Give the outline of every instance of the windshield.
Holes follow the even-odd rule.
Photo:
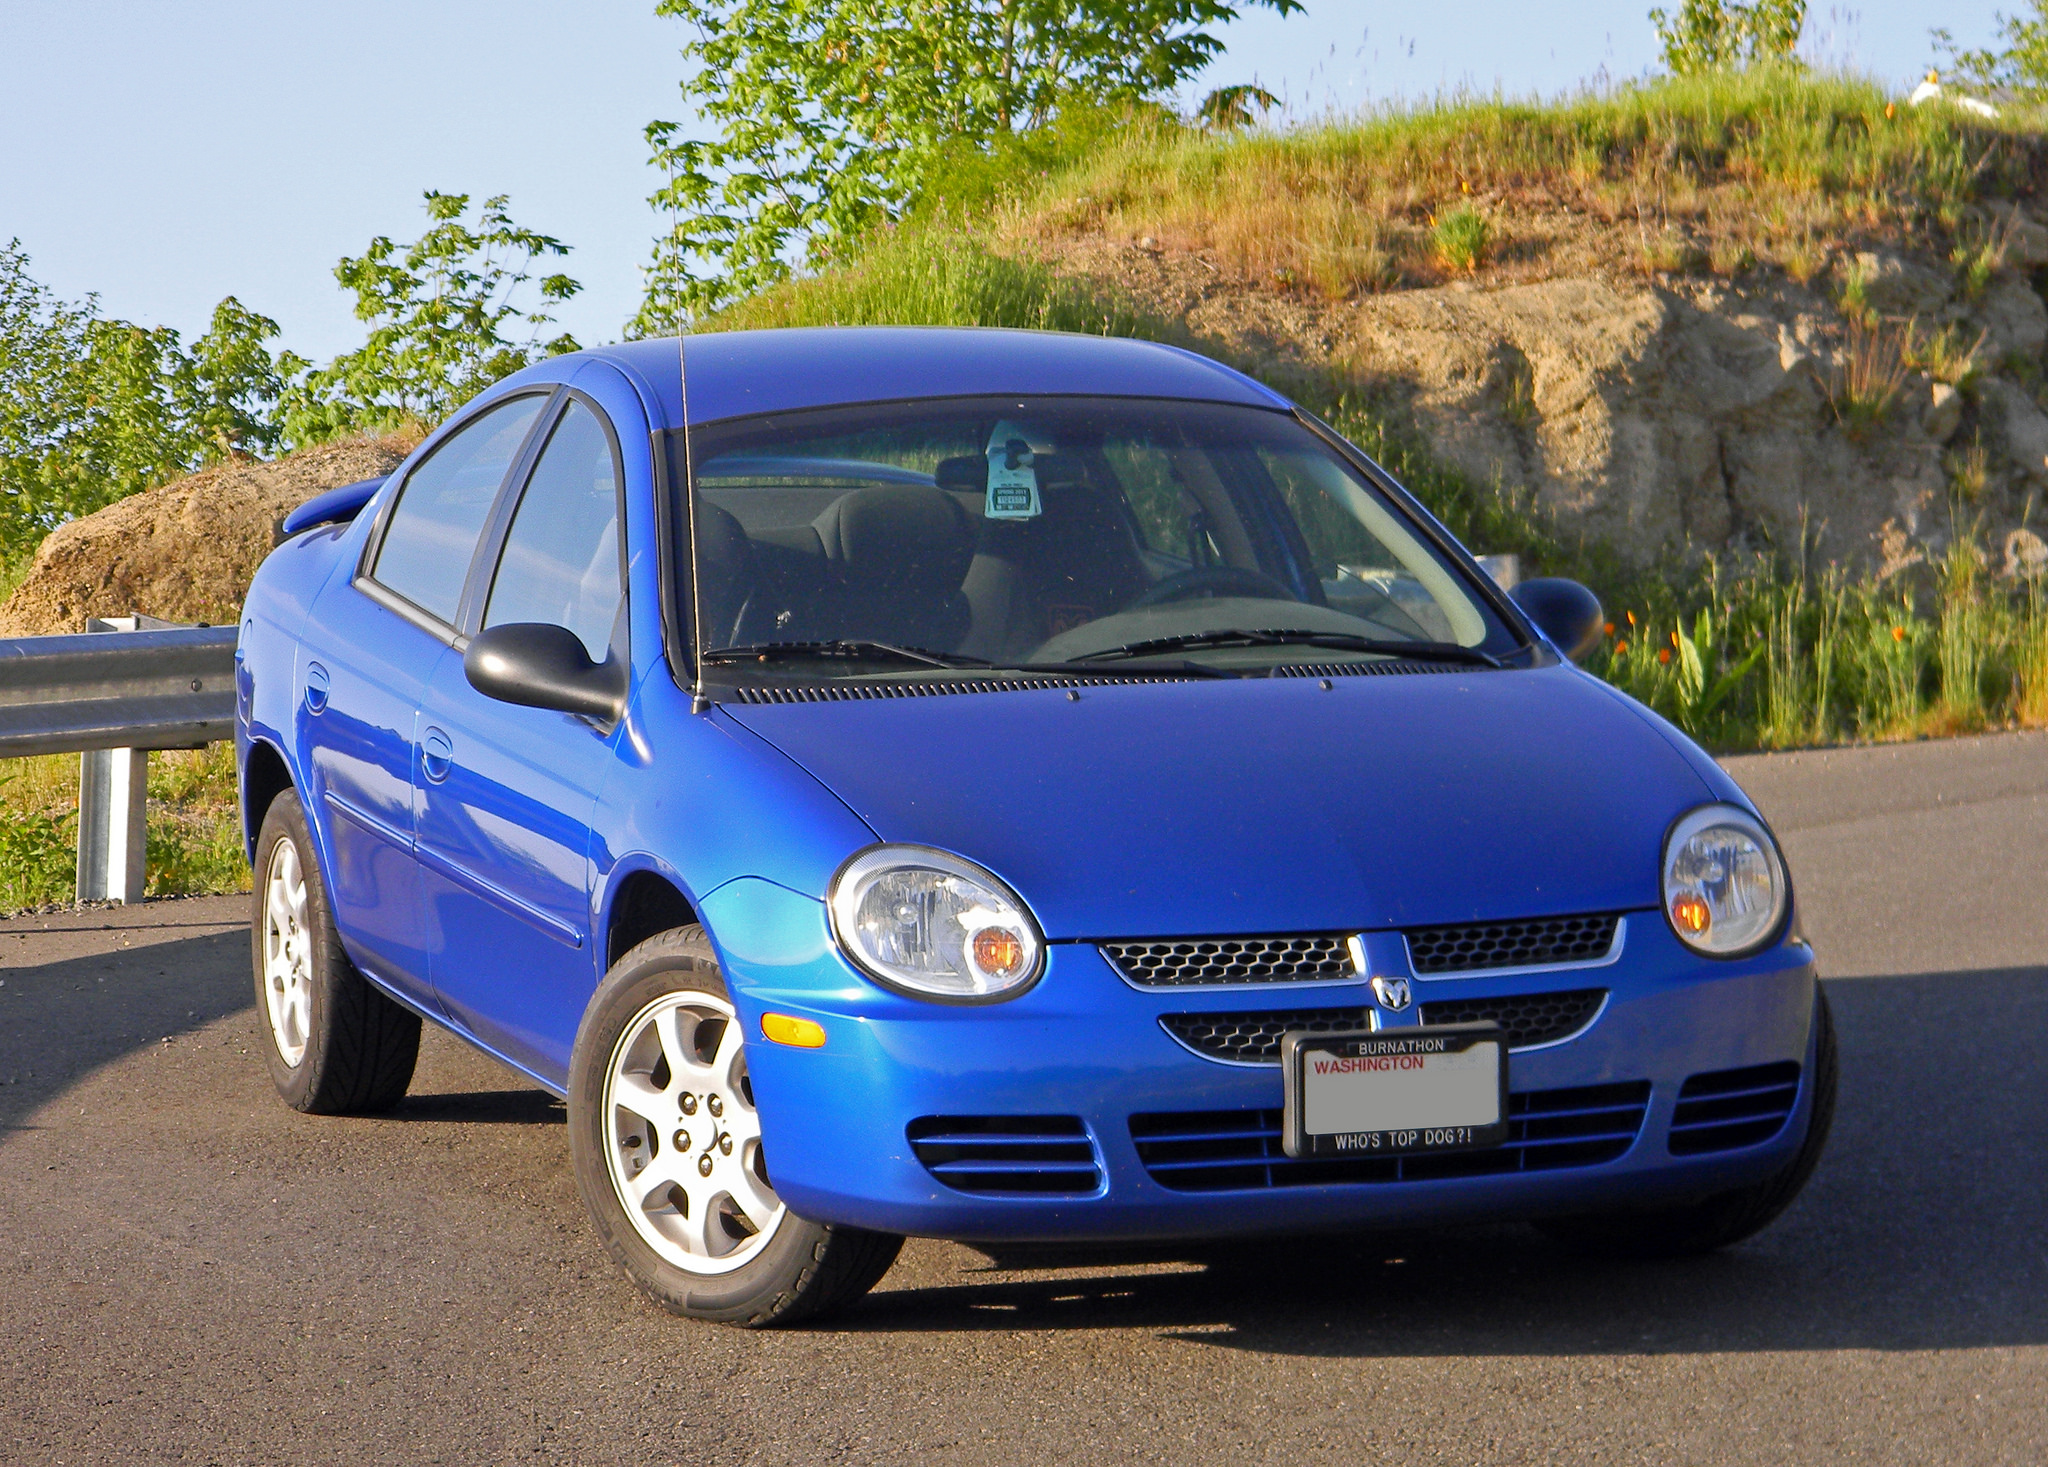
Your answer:
[[[1263,672],[1276,663],[1413,655],[1482,663],[1519,646],[1517,637],[1399,509],[1308,428],[1282,412],[1218,404],[1128,399],[1030,398],[892,403],[742,419],[695,429],[695,590],[685,578],[681,624],[701,626],[698,642],[710,671],[745,665],[783,677],[901,676],[912,667],[1095,668]]]

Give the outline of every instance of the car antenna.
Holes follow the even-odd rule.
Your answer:
[[[702,715],[712,706],[705,690],[701,599],[698,557],[698,523],[693,455],[691,449],[690,421],[687,384],[687,322],[683,322],[678,338],[679,397],[681,408],[683,455],[684,508],[688,523],[688,543],[690,547],[690,574],[692,663],[691,712]]]

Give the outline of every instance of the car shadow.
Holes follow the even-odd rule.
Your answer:
[[[40,1108],[92,1072],[138,1050],[161,1044],[253,1007],[247,930],[235,929],[40,964],[11,966],[0,972],[0,1131],[20,1130]],[[378,1119],[413,1123],[559,1125],[567,1118],[559,1100],[539,1088],[477,1089],[411,1094]],[[503,1077],[508,1072],[464,1046],[464,1062],[473,1057],[480,1072]]]
[[[87,1074],[131,1052],[177,1038],[253,1004],[248,932],[236,929],[4,970],[5,994],[0,1003],[0,1127],[15,1129],[39,1108]]]
[[[2048,1219],[2048,1070],[2040,1040],[2048,1010],[2048,968],[1830,981],[1842,1052],[1841,1090],[1831,1144],[1816,1174],[1794,1208],[1754,1240],[1705,1258],[1651,1262],[1583,1257],[1527,1227],[1489,1227],[1333,1238],[1266,1239],[1204,1248],[989,1249],[986,1268],[955,1285],[881,1289],[821,1329],[853,1331],[1142,1328],[1220,1348],[1327,1357],[1501,1354],[1618,1354],[1819,1349],[1929,1349],[2048,1343],[2048,1253],[2039,1242]]]

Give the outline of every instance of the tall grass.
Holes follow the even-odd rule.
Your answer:
[[[1034,158],[1010,175],[1045,180],[1022,200],[955,187],[951,196],[982,210],[1005,204],[1022,220],[1019,236],[1054,232],[1154,239],[1259,278],[1317,283],[1327,294],[1436,280],[1470,269],[1479,252],[1445,246],[1440,223],[1484,202],[1486,218],[1524,210],[1542,222],[1502,260],[1540,255],[1560,208],[1598,220],[1614,241],[1633,241],[1638,264],[1659,271],[1711,268],[1729,275],[1763,262],[1811,279],[1841,242],[1877,227],[1931,228],[1951,241],[1961,271],[1984,273],[1996,248],[1960,206],[1983,192],[2010,193],[2039,181],[2035,136],[2021,120],[1984,121],[1952,109],[1900,107],[1878,84],[1856,78],[1763,70],[1660,80],[1549,102],[1460,97],[1251,138],[1207,136],[1156,118],[1089,135],[1087,148]]]

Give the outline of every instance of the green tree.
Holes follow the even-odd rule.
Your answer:
[[[216,307],[209,330],[188,351],[172,328],[148,328],[99,316],[96,296],[73,305],[32,278],[29,259],[15,241],[0,251],[0,562],[14,563],[57,523],[226,457],[267,452],[277,442],[272,413],[282,385],[279,368],[265,344],[279,332],[276,323],[227,298]]]
[[[402,247],[383,235],[373,238],[363,256],[340,260],[334,276],[356,296],[355,314],[371,327],[365,344],[313,371],[300,359],[289,359],[286,368],[304,372],[284,390],[282,432],[293,445],[438,421],[482,389],[545,356],[578,349],[570,334],[542,340],[553,307],[580,291],[580,284],[561,272],[534,277],[538,261],[568,255],[570,246],[513,222],[505,194],[483,200],[471,222],[469,195],[428,191],[424,196],[431,227],[417,240]],[[529,309],[519,304],[520,289],[532,280],[539,302]]]
[[[2034,0],[2032,16],[1994,13],[1998,45],[1990,48],[1967,49],[1959,47],[1946,29],[1937,29],[1932,32],[1938,50],[1945,51],[1950,65],[1945,69],[1950,79],[2034,99],[2048,96],[2048,0]]]
[[[1659,37],[1664,62],[1673,74],[1681,76],[1740,69],[1760,64],[1796,64],[1795,51],[1803,26],[1807,0],[1684,0],[1676,16],[1658,7],[1648,13]]]
[[[687,139],[678,124],[656,121],[645,130],[654,162],[669,180],[649,201],[670,220],[647,271],[647,299],[628,332],[646,336],[677,329],[689,317],[846,253],[861,235],[912,207],[949,155],[1048,125],[1066,108],[1129,105],[1159,97],[1186,81],[1222,49],[1207,29],[1253,7],[1287,14],[1302,9],[1300,0],[658,0],[657,12],[686,21],[684,95],[715,136]]]

